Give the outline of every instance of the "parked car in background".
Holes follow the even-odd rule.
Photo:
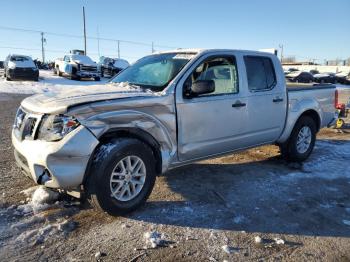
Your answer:
[[[312,75],[319,74],[319,71],[317,70],[311,70],[309,71]]]
[[[38,81],[39,77],[39,71],[32,59],[31,57],[23,55],[18,55],[14,54],[12,55],[8,55],[5,61],[4,62],[4,75],[8,81],[15,79],[19,79],[30,80]]]
[[[66,54],[63,59],[57,59],[55,62],[54,73],[60,76],[64,75],[68,77],[73,80],[81,80],[81,78],[92,78],[96,81],[100,81],[100,73],[98,70],[97,63],[95,62],[89,57],[85,55],[75,54]]]
[[[340,72],[336,74],[336,81],[341,84],[350,84],[350,72]]]
[[[300,71],[298,69],[294,68],[289,68],[285,70],[284,69],[284,74],[287,75],[293,72],[295,72]]]
[[[309,83],[313,82],[314,77],[313,76],[311,73],[307,72],[296,71],[298,72],[293,72],[287,75],[286,74],[286,79],[291,82]]]
[[[274,54],[251,51],[231,50],[188,50],[182,49],[155,54],[142,58],[113,78],[108,84],[91,88],[71,89],[54,95],[39,94],[23,100],[15,118],[11,138],[15,149],[15,158],[18,164],[35,183],[87,197],[95,207],[112,215],[120,215],[134,210],[144,203],[151,193],[157,176],[173,168],[198,161],[265,144],[276,144],[280,146],[282,155],[289,161],[301,162],[307,159],[313,150],[317,131],[333,122],[335,115],[335,86],[299,84],[287,87],[280,61]]]
[[[316,74],[312,77],[314,77],[314,81],[318,83],[333,83],[333,84],[337,82],[336,80],[336,76],[335,73],[319,73],[321,74]]]
[[[3,69],[4,67],[4,61],[0,61],[0,69]]]
[[[123,59],[115,58],[111,58],[102,56],[100,59],[99,64],[99,68],[102,77],[107,76],[108,76],[112,77],[117,74],[121,71],[126,68],[130,65],[129,62]]]

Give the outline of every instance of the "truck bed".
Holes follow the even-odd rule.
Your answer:
[[[287,86],[287,91],[291,92],[296,91],[314,90],[325,89],[331,89],[336,88],[336,86],[332,84],[318,84],[312,83],[308,84],[302,83],[288,83]]]
[[[302,101],[315,101],[310,105],[310,108],[317,108],[322,112],[321,119],[320,128],[324,127],[330,124],[334,119],[335,107],[334,109],[336,85],[330,84],[312,84],[288,83],[287,87],[289,104],[291,102],[290,106],[294,107],[295,103],[297,106],[299,102],[295,101],[301,101],[301,103],[305,103]],[[293,108],[292,107],[289,112],[293,112]],[[294,110],[298,111],[297,110],[298,106]],[[290,117],[291,113],[287,116]]]

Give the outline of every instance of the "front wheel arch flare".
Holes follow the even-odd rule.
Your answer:
[[[161,175],[162,169],[162,158],[159,144],[153,136],[146,132],[140,129],[129,129],[117,129],[111,130],[107,132],[99,138],[100,143],[95,149],[91,155],[89,161],[88,165],[86,169],[83,181],[83,185],[87,181],[89,172],[95,155],[96,153],[102,145],[107,143],[112,140],[118,138],[134,138],[139,140],[143,142],[149,146],[152,150],[156,161],[156,172]]]

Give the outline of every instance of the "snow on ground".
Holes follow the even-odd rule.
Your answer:
[[[42,244],[48,240],[62,236],[64,236],[76,228],[76,223],[68,219],[64,210],[64,202],[57,201],[59,197],[58,192],[49,189],[42,186],[35,186],[19,192],[27,197],[27,203],[21,202],[19,206],[13,205],[4,210],[0,210],[0,217],[6,217],[12,216],[12,219],[19,218],[16,222],[12,223],[5,228],[0,228],[1,235],[6,237],[8,235],[15,236],[12,240],[12,245],[33,245]]]
[[[109,79],[107,78],[101,78],[101,81],[87,80],[77,81],[54,75],[53,71],[45,70],[40,70],[38,82],[32,81],[18,81],[20,80],[7,81],[4,77],[0,78],[0,93],[7,93],[30,94],[34,94],[39,93],[50,92],[54,91],[57,92],[65,90],[74,88],[78,88],[82,86],[101,85],[105,84]]]

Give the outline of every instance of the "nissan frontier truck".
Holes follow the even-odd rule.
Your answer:
[[[34,95],[23,100],[16,115],[12,133],[16,161],[26,174],[38,184],[89,199],[95,207],[112,215],[126,214],[145,203],[153,188],[157,176],[171,169],[201,160],[215,157],[267,144],[279,145],[284,159],[300,162],[306,160],[313,150],[317,132],[334,120],[335,87],[331,85],[304,85],[286,86],[284,73],[278,58],[273,54],[254,51],[230,50],[180,50],[161,52],[142,58],[116,76],[107,85],[85,88],[77,88],[58,93],[46,93]]]

